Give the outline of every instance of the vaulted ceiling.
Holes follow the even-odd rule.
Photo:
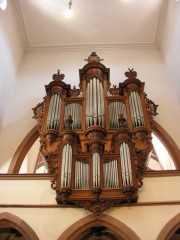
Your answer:
[[[100,46],[107,47],[128,46],[157,47],[159,43],[159,38],[163,23],[163,18],[165,11],[166,0],[112,0],[73,0],[72,11],[73,9],[74,14],[71,18],[67,18],[63,15],[68,6],[68,0],[14,0],[14,3],[20,25],[25,47],[28,50],[35,48],[51,49],[56,48],[70,48],[80,46]]]

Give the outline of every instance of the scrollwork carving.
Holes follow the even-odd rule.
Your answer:
[[[151,100],[147,98],[147,94],[144,94],[145,97],[145,101],[147,109],[148,116],[149,116],[151,120],[155,117],[154,116],[158,115],[157,111],[157,107],[160,105],[157,105]]]
[[[142,180],[146,165],[149,154],[151,151],[153,147],[152,142],[151,144],[151,139],[148,135],[148,130],[142,127],[139,127],[135,129],[133,133],[133,149],[135,160],[136,174],[138,183],[138,187],[141,187],[143,184]]]
[[[44,101],[40,103],[34,108],[32,108],[34,114],[33,118],[37,120],[37,124],[39,132],[40,132],[42,124],[42,122],[44,114],[45,105],[45,101]]]
[[[113,202],[112,201],[108,201],[103,200],[99,201],[80,201],[76,202],[76,205],[83,207],[86,210],[88,210],[93,213],[97,215],[98,215],[103,212],[111,208],[113,204]]]

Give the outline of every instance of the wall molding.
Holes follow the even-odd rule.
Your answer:
[[[140,202],[128,204],[118,204],[112,208],[121,207],[136,207],[149,206],[153,206],[176,205],[180,205],[180,200],[176,201],[158,201]],[[0,208],[64,208],[64,205],[52,204],[0,204]],[[83,208],[83,207],[72,205],[65,205],[65,207],[74,208]]]

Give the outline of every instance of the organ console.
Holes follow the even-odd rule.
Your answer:
[[[45,86],[46,94],[44,101],[33,108],[34,116],[37,120],[41,146],[40,150],[47,163],[49,173],[53,174],[53,179],[51,186],[56,192],[56,197],[57,203],[67,207],[72,205],[85,208],[96,214],[102,212],[111,207],[126,203],[135,203],[138,198],[138,189],[142,186],[143,175],[149,155],[152,149],[151,136],[152,119],[156,114],[157,105],[148,99],[144,91],[144,83],[137,79],[137,74],[132,68],[124,74],[128,78],[117,86],[110,87],[110,70],[101,63],[102,59],[100,59],[94,51],[90,56],[86,59],[87,63],[83,68],[79,70],[80,78],[79,89],[63,82],[64,76],[60,71],[53,75],[53,80],[49,84]]]

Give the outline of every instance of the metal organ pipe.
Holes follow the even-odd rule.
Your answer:
[[[66,144],[63,149],[62,158],[61,175],[61,187],[69,188],[71,187],[71,183],[72,167],[72,149],[71,145],[67,144]]]
[[[93,187],[96,188],[100,187],[100,157],[99,153],[95,152],[93,155]]]
[[[120,114],[123,114],[123,117],[127,119],[127,117],[125,105],[123,102],[115,101],[112,102],[108,105],[109,115],[110,128],[119,128],[119,122],[118,120],[120,116]]]
[[[71,103],[67,105],[66,104],[64,118],[64,123],[66,123],[66,120],[70,114],[72,117],[73,122],[72,124],[72,128],[73,130],[77,129],[81,129],[81,125],[82,113],[82,105],[79,103]]]
[[[130,91],[129,97],[129,101],[131,116],[133,127],[144,126],[145,126],[144,117],[143,113],[142,106],[141,102],[140,97],[137,91],[132,91],[131,93]]]
[[[59,121],[61,109],[61,98],[59,94],[56,93],[52,95],[50,100],[47,119],[46,126],[47,131],[49,129],[51,129],[58,130],[59,126]]]
[[[91,78],[88,84],[87,83],[86,94],[86,126],[88,127],[94,125],[98,125],[104,127],[105,123],[104,114],[104,95],[103,86],[99,79],[98,80],[95,76],[92,80]]]
[[[119,188],[119,182],[118,171],[118,167],[117,160],[112,160],[103,164],[104,183],[104,188]]]
[[[129,147],[127,143],[123,142],[120,146],[120,153],[121,169],[122,179],[123,187],[127,186],[131,186],[133,185],[132,174],[131,163]]]
[[[89,164],[85,162],[80,161],[76,160],[78,161],[75,161],[75,189],[89,189]]]

